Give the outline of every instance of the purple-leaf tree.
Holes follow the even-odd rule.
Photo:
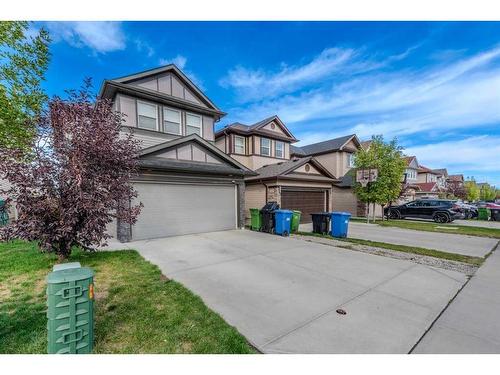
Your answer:
[[[0,239],[8,240],[17,238],[37,242],[42,250],[56,253],[61,259],[70,256],[72,247],[77,246],[89,251],[100,245],[104,245],[110,237],[106,230],[107,225],[115,220],[133,224],[140,212],[141,204],[134,204],[133,200],[137,195],[129,181],[137,172],[137,156],[140,145],[129,136],[120,136],[119,132],[122,116],[114,111],[111,102],[107,100],[92,100],[89,80],[80,92],[70,91],[66,100],[56,97],[50,101],[47,113],[40,122],[38,136],[29,152],[12,149],[0,149],[0,177],[8,181],[11,186],[4,193],[8,198],[8,203],[15,204],[18,212],[17,220],[0,229]]]

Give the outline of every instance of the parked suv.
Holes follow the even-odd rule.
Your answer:
[[[416,218],[427,219],[432,219],[436,222],[441,223],[451,222],[456,219],[460,219],[464,217],[461,206],[452,200],[444,200],[426,199],[424,200],[417,200],[397,206],[391,206],[384,209],[384,215],[392,219]]]

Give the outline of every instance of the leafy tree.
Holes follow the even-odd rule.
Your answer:
[[[466,181],[464,184],[466,195],[466,200],[470,202],[472,202],[477,201],[480,197],[480,190],[476,183],[474,179],[473,179]]]
[[[373,168],[378,170],[378,177],[376,181],[368,183],[366,187],[362,187],[360,183],[356,183],[354,189],[357,196],[361,201],[367,203],[379,204],[383,206],[399,197],[402,186],[402,178],[406,165],[402,155],[402,148],[397,144],[397,140],[395,139],[388,143],[384,142],[383,138],[380,134],[379,136],[373,136],[371,145],[367,150],[361,149],[356,152],[354,162],[356,169],[362,169]]]
[[[496,188],[488,184],[483,184],[480,189],[480,199],[484,201],[491,201],[495,199],[497,194]]]
[[[139,146],[130,136],[120,139],[119,132],[122,116],[114,111],[110,102],[106,100],[92,101],[90,95],[90,85],[86,84],[80,92],[70,92],[67,101],[56,97],[49,102],[48,115],[41,117],[39,135],[31,147],[32,152],[28,154],[12,148],[0,148],[0,178],[6,178],[12,185],[7,191],[10,202],[15,201],[18,212],[18,219],[6,227],[0,228],[0,238],[4,240],[18,238],[37,242],[44,251],[57,253],[62,259],[69,255],[73,246],[79,246],[87,251],[104,242],[110,237],[106,232],[106,226],[115,219],[133,224],[140,211],[140,205],[131,205],[131,200],[138,195],[129,182],[130,178],[136,173]]]
[[[49,62],[49,34],[43,28],[34,36],[29,36],[29,23],[20,21],[0,21],[0,147],[26,148],[35,136],[36,130],[35,126],[37,117],[39,116],[47,98],[41,87],[42,81]]]

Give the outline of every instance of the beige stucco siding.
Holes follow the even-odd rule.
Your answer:
[[[259,184],[249,185],[247,184],[245,188],[245,215],[246,219],[250,219],[250,213],[249,208],[261,208],[265,205],[266,201],[266,188],[263,184]]]
[[[227,153],[226,146],[226,137],[224,136],[220,137],[215,141],[215,143],[216,147],[220,150],[225,153]]]
[[[357,199],[352,189],[344,188],[333,187],[332,200],[332,210],[335,211],[349,212],[353,215],[357,215]]]

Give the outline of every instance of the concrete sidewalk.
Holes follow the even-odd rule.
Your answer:
[[[415,353],[455,353],[470,354],[493,353],[500,354],[500,251],[498,247],[452,302],[423,338],[413,351]]]
[[[454,234],[429,232],[390,227],[383,227],[376,224],[369,224],[354,222],[350,222],[349,225],[348,237],[394,244],[419,247],[472,256],[482,257],[489,253],[498,243],[497,239]],[[312,231],[312,224],[301,224],[300,231]]]

